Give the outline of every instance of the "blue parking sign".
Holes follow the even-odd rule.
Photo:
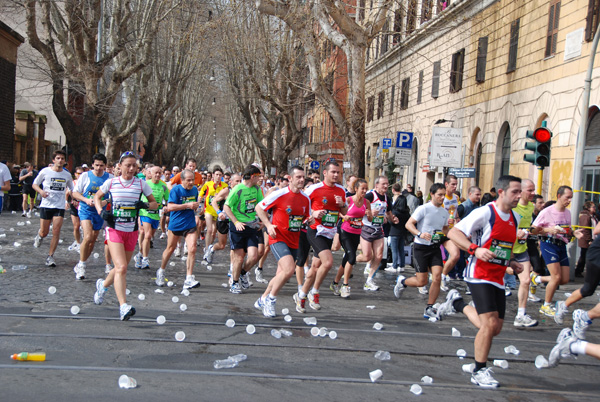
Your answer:
[[[411,149],[412,149],[413,137],[414,133],[410,132],[397,132],[396,144],[396,148]]]

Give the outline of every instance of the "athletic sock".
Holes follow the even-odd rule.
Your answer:
[[[276,300],[276,296],[272,295],[272,293],[269,293],[268,297],[273,300]]]
[[[319,294],[319,290],[313,287],[310,292],[310,293],[314,295],[315,294]]]
[[[486,367],[486,362],[485,361],[481,363],[476,361],[475,362],[475,367],[473,371],[474,373],[477,372],[482,369]]]
[[[585,310],[581,317],[584,321],[588,321],[586,322],[592,321],[589,317],[587,310],[586,312]]]
[[[298,293],[300,298],[302,299],[307,297],[307,294],[305,293],[301,290]]]
[[[458,299],[453,302],[453,307],[457,313],[462,313],[464,309],[467,305],[462,298]]]
[[[553,303],[544,302],[544,306],[551,306],[552,304]]]
[[[571,352],[577,355],[585,355],[585,349],[588,343],[588,342],[581,340],[577,340],[570,345],[570,348]]]
[[[520,308],[519,306],[518,311],[517,317],[518,316],[524,316],[526,311],[526,308]]]

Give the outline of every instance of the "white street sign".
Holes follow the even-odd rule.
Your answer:
[[[462,137],[462,129],[443,127],[433,127],[432,130],[430,165],[436,167],[461,167]]]

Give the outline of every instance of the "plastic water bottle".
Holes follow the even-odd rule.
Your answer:
[[[375,358],[382,361],[391,359],[391,356],[389,352],[380,350],[381,351],[377,351],[374,356]]]
[[[19,264],[21,265],[16,265],[12,266],[11,270],[23,270],[27,269],[28,266],[26,265]]]
[[[30,353],[26,352],[22,352],[20,353],[11,355],[12,360],[23,361],[45,361],[46,359],[46,353],[44,352],[38,352]]]
[[[271,334],[274,338],[279,339],[283,336],[282,335],[280,331],[276,329],[272,329],[271,332]]]
[[[216,360],[213,365],[215,369],[232,368],[237,367],[238,363],[237,361],[230,359],[225,359],[223,360]]]
[[[239,362],[247,360],[247,355],[243,354],[236,354],[238,355],[230,356],[229,355],[228,360],[232,360],[238,362],[239,364]]]

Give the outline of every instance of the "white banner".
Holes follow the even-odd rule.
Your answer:
[[[430,165],[433,167],[461,167],[462,137],[462,129],[443,127],[432,127],[432,133],[431,146]]]

